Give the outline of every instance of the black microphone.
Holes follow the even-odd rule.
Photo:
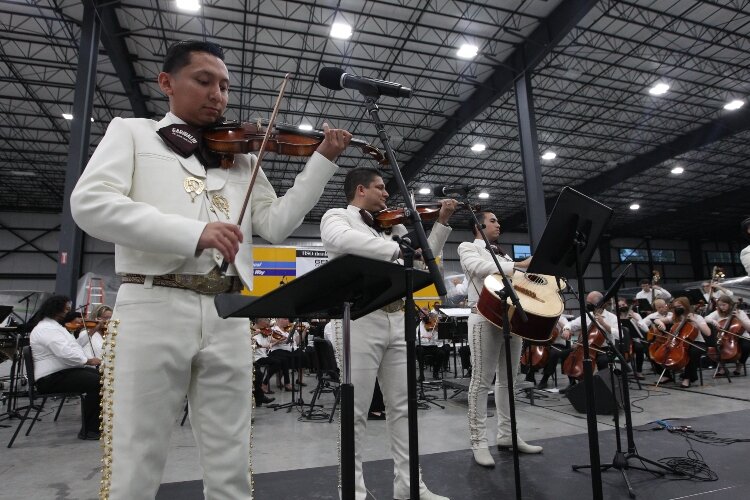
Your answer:
[[[324,67],[319,71],[318,80],[322,86],[332,90],[341,90],[345,88],[350,89],[357,90],[364,95],[370,97],[378,97],[382,95],[398,98],[405,98],[411,96],[412,90],[398,83],[358,76],[344,72],[344,69],[333,67]]]
[[[464,196],[474,189],[474,186],[462,185],[446,185],[444,186],[437,186],[434,191],[435,194],[439,196],[448,197],[456,195]]]

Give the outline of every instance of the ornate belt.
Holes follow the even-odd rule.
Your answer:
[[[397,312],[403,309],[404,305],[404,299],[399,299],[390,303],[379,309],[387,313],[392,313]]]
[[[202,294],[212,294],[238,292],[243,288],[241,281],[237,276],[221,276],[218,268],[214,267],[208,274],[202,275],[176,274],[159,275],[153,277],[153,285],[158,286],[190,290]],[[122,279],[122,283],[144,284],[146,279],[146,275],[138,274],[125,274]]]

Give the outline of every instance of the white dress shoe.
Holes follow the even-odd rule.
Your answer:
[[[537,454],[543,452],[543,447],[526,443],[519,435],[517,438],[518,449],[520,453],[533,454]],[[502,449],[512,449],[512,440],[511,436],[506,438],[499,438],[497,441],[497,446]]]
[[[424,482],[420,482],[419,500],[450,500],[448,497],[442,496],[431,492],[426,486]],[[405,496],[395,496],[395,500],[409,500],[408,492]]]
[[[475,462],[479,465],[490,468],[494,468],[495,462],[488,449],[487,448],[472,449]]]

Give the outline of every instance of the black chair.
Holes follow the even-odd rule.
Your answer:
[[[308,411],[305,415],[305,418],[309,419],[313,418],[313,413],[316,401],[322,392],[333,392],[335,395],[335,401],[329,417],[329,423],[333,421],[333,418],[340,399],[340,393],[339,389],[340,381],[335,352],[331,342],[325,339],[314,338],[315,360],[315,368],[318,381],[311,400]]]
[[[29,414],[33,408],[36,412],[27,429],[25,435],[29,435],[43,408],[48,398],[53,397],[60,397],[60,403],[55,414],[54,421],[57,421],[59,415],[63,405],[68,397],[79,397],[81,401],[81,418],[83,423],[84,419],[83,410],[83,393],[77,392],[47,393],[41,394],[37,394],[35,390],[35,379],[33,358],[30,345],[22,348],[22,358],[25,366],[28,382],[28,393],[29,403],[24,414],[20,419],[19,423],[7,447],[11,448],[25,421],[29,418]],[[36,399],[41,397],[41,404],[35,404]]]

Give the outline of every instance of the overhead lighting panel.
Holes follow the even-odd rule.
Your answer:
[[[183,10],[191,12],[195,12],[200,10],[201,5],[199,0],[176,0],[176,4],[177,8]]]
[[[735,99],[726,104],[724,107],[725,110],[733,111],[734,110],[740,109],[745,103],[743,100]]]
[[[456,54],[459,58],[468,59],[472,59],[477,56],[478,51],[478,47],[474,45],[468,44],[464,44],[457,50]]]
[[[333,38],[343,39],[347,39],[351,37],[353,32],[351,27],[349,24],[342,22],[336,22],[331,25],[330,36]]]
[[[655,84],[649,89],[649,93],[652,95],[662,95],[666,93],[669,89],[671,87],[665,83],[661,82]]]

